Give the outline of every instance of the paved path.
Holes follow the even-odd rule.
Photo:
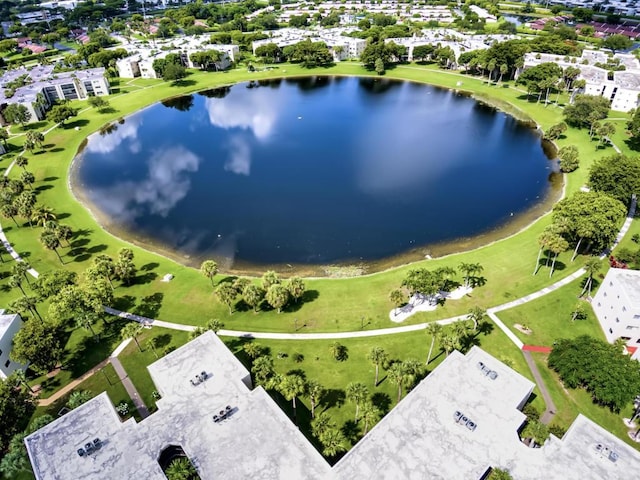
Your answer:
[[[133,402],[142,419],[144,419],[149,416],[149,411],[140,396],[137,390],[129,378],[121,363],[117,357],[111,357],[111,362],[122,383]]]
[[[528,366],[532,372],[532,373],[546,405],[546,409],[540,419],[541,423],[548,425],[556,414],[556,407],[549,393],[537,367],[529,351],[522,351]]]
[[[38,406],[49,406],[60,398],[64,396],[74,389],[82,382],[103,368],[111,362],[111,358],[107,358],[92,368],[81,376],[75,379],[67,385],[49,397],[44,399],[38,399]]]

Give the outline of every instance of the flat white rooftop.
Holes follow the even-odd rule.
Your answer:
[[[559,479],[602,480],[627,479],[640,469],[640,453],[583,416],[579,416],[562,440],[553,437],[541,448],[531,449],[520,442],[517,431],[526,417],[518,410],[530,395],[534,384],[476,346],[466,355],[454,352],[410,393],[332,469],[261,387],[251,390],[247,387],[248,372],[212,332],[208,332],[148,367],[162,398],[158,403],[158,411],[138,424],[133,420],[121,423],[105,392],[25,439],[37,479],[164,479],[158,460],[161,451],[171,444],[181,446],[197,468],[202,479],[328,479],[332,480],[419,479],[475,480],[481,478],[490,467],[508,468],[517,480]],[[91,455],[79,457],[77,449],[99,437],[103,446]],[[211,417],[229,405],[232,414],[222,422],[214,423]],[[209,377],[195,387],[190,381],[203,372]]]
[[[0,310],[0,339],[3,338],[5,334],[10,327],[14,322],[18,316],[18,314],[4,314],[4,310]]]

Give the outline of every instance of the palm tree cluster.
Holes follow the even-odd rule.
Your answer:
[[[254,313],[258,313],[265,301],[271,308],[275,309],[280,313],[292,299],[296,303],[303,297],[306,287],[304,281],[298,277],[293,277],[284,283],[277,273],[273,271],[267,271],[263,276],[260,283],[255,283],[246,278],[236,278],[233,282],[221,281],[215,288],[214,292],[218,300],[227,306],[231,315],[233,311],[233,306],[240,295],[244,303],[253,309]],[[217,271],[217,265],[212,261],[205,261],[200,268],[203,274],[211,279],[213,286],[213,277]]]
[[[468,288],[484,284],[485,278],[478,275],[483,271],[482,265],[478,263],[468,263],[462,262],[455,268],[446,266],[438,268],[432,271],[424,268],[410,270],[407,274],[401,285],[406,291],[409,297],[418,294],[426,296],[432,304],[438,301],[438,294],[441,292],[448,292],[462,285]],[[396,309],[406,303],[407,298],[402,289],[394,289],[389,293],[389,298],[396,308]],[[452,279],[459,271],[463,277],[463,284]]]
[[[118,256],[116,260],[105,254],[101,254],[94,257],[92,264],[85,272],[87,279],[93,280],[101,278],[107,281],[113,290],[113,280],[120,280],[123,285],[130,285],[132,281],[136,277],[137,270],[133,261],[134,257],[133,251],[129,248],[121,248],[118,252]]]
[[[36,147],[40,147],[42,149],[44,142],[44,137],[43,133],[35,131],[28,131],[26,134],[26,139],[24,143],[24,149],[32,153]]]

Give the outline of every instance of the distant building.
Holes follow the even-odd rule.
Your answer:
[[[16,370],[25,368],[25,366],[10,359],[10,354],[12,347],[13,338],[23,325],[23,322],[19,314],[5,314],[4,310],[0,310],[0,380],[6,378]]]
[[[621,338],[626,342],[628,351],[635,359],[640,360],[640,271],[615,268],[610,268],[591,303],[594,311],[602,328],[608,342],[612,343]]]
[[[640,61],[632,54],[617,53],[611,56],[606,51],[584,50],[580,57],[564,56],[560,55],[532,52],[525,54],[524,69],[529,68],[547,62],[554,62],[564,69],[570,66],[581,70],[578,79],[585,79],[586,86],[583,93],[591,95],[602,96],[610,101],[612,110],[627,112],[640,105]],[[610,72],[607,68],[602,67],[610,62],[616,62],[624,68],[624,70]]]
[[[158,78],[157,74],[153,68],[153,61],[163,58],[170,54],[180,54],[182,65],[189,68],[196,68],[190,58],[192,53],[208,50],[217,50],[223,54],[221,59],[216,64],[216,70],[227,70],[240,54],[238,45],[226,45],[208,44],[210,35],[198,35],[200,36],[186,37],[182,38],[178,41],[171,39],[163,41],[155,41],[153,48],[138,42],[123,45],[131,55],[116,62],[116,67],[121,78]]]
[[[53,73],[53,66],[42,65],[27,69],[23,67],[5,72],[0,78],[0,124],[7,125],[2,113],[8,105],[17,103],[25,106],[31,114],[30,123],[43,120],[49,107],[57,100],[66,100],[85,99],[91,96],[97,96],[110,95],[110,86],[105,74],[105,68],[96,68],[67,72]],[[20,78],[26,79],[23,86],[16,88],[12,95],[8,95],[8,85]]]
[[[359,443],[332,468],[320,455],[261,387],[251,390],[251,376],[216,335],[209,331],[149,366],[149,371],[162,398],[156,403],[159,410],[138,424],[132,419],[122,423],[105,392],[27,437],[25,442],[36,480],[99,479],[165,479],[163,469],[177,453],[184,452],[194,465],[202,479],[280,479],[379,480],[394,478],[477,480],[485,478],[492,467],[507,468],[517,480],[559,479],[574,480],[625,479],[634,471],[640,471],[640,453],[580,414],[562,439],[553,436],[540,448],[530,448],[520,441],[518,433],[525,419],[521,409],[531,394],[534,384],[479,348],[474,346],[466,355],[454,351],[369,432]]]

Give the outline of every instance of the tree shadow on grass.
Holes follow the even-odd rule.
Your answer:
[[[65,212],[57,215],[57,220],[62,220],[70,217],[70,214]]]
[[[163,293],[158,292],[151,295],[145,297],[141,299],[141,303],[133,309],[133,313],[149,318],[154,319],[158,316],[162,303],[164,297]]]
[[[148,284],[152,282],[157,279],[158,275],[157,273],[153,272],[148,272],[141,275],[136,276],[133,283],[138,284]]]
[[[361,429],[357,422],[353,420],[347,420],[344,424],[341,429],[345,437],[350,443],[354,444],[360,439],[361,435]]]
[[[107,250],[107,245],[101,244],[100,245],[96,245],[91,247],[87,249],[87,252],[93,254],[101,252]]]
[[[289,305],[287,305],[285,311],[290,312],[295,312],[300,310],[306,303],[310,303],[319,298],[319,292],[316,290],[309,290],[304,292],[303,296],[297,301],[291,301]]]
[[[155,262],[150,262],[140,267],[140,271],[145,271],[145,272],[154,270],[159,267],[159,263]]]
[[[39,193],[40,192],[52,189],[53,187],[54,189],[53,185],[41,185],[37,187],[36,186],[35,191]]]
[[[385,393],[381,392],[375,392],[371,397],[371,401],[374,406],[380,410],[383,415],[390,411],[392,401],[389,395]]]
[[[346,395],[344,390],[338,389],[327,389],[321,399],[319,403],[323,407],[321,411],[325,411],[331,408],[336,407],[340,407],[345,404]]]
[[[90,243],[90,240],[86,238],[81,238],[83,239],[78,239],[71,242],[71,247],[75,249],[76,248],[78,248],[83,247],[89,243]]]
[[[156,344],[157,348],[163,348],[167,346],[171,343],[172,339],[172,335],[167,333],[164,333],[154,337],[156,340]]]
[[[53,149],[49,150],[49,153],[56,153],[60,152],[65,151],[65,148],[59,147],[55,147],[57,148],[51,148]]]
[[[78,127],[83,127],[89,124],[89,120],[82,118],[80,118],[60,126],[65,129],[72,129]]]
[[[124,311],[128,311],[135,307],[136,298],[130,295],[122,295],[124,296],[114,298],[113,307],[119,310]]]

